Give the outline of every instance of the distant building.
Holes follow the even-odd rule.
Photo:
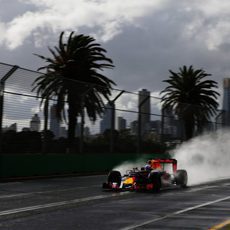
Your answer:
[[[135,120],[135,121],[130,122],[130,131],[132,135],[137,135],[138,131],[138,121]]]
[[[76,123],[75,132],[75,137],[79,137],[81,134],[81,123]]]
[[[164,135],[163,139],[168,141],[176,139],[183,139],[184,137],[184,133],[183,124],[182,120],[178,120],[175,115],[172,109],[168,107],[169,108],[162,109],[162,117],[163,127],[162,134]]]
[[[175,116],[172,109],[168,107],[169,108],[166,108],[162,111],[163,115],[164,122],[163,123],[164,127],[162,128],[164,128],[163,133],[169,137],[174,138],[178,136],[177,133],[177,128]]]
[[[77,123],[76,126],[75,133],[75,137],[80,137],[81,133],[81,123]],[[84,126],[84,129],[83,134],[85,137],[90,136],[90,128],[86,126]]]
[[[150,129],[150,119],[151,115],[150,106],[150,91],[149,91],[145,89],[141,89],[143,90],[139,91],[138,100],[138,105],[140,116],[141,134],[142,135],[147,134]]]
[[[124,117],[119,116],[117,120],[118,130],[120,131],[126,129],[126,119],[122,118]]]
[[[33,114],[35,115],[31,118],[30,125],[30,129],[31,131],[35,131],[39,132],[40,130],[40,128],[41,122],[39,117],[38,114]]]
[[[59,133],[59,137],[63,137],[66,138],[67,136],[67,131],[66,127],[62,126],[61,128],[60,126]]]
[[[32,130],[28,127],[23,127],[22,130],[23,132],[27,132]]]
[[[159,120],[153,120],[155,121],[150,121],[150,123],[151,131],[155,131],[155,133],[159,134],[157,135],[161,134],[162,122]]]
[[[100,133],[104,133],[105,130],[110,129],[111,129],[112,116],[113,108],[115,111],[115,106],[116,105],[107,103],[105,106],[105,111],[102,119],[100,123]]]
[[[14,123],[9,126],[3,127],[3,132],[9,131],[13,131],[17,132],[17,123]]]
[[[87,125],[84,129],[84,135],[85,137],[89,137],[91,134],[90,133],[90,129]]]
[[[53,104],[50,109],[50,131],[52,131],[56,139],[60,137],[60,121],[57,116],[57,107],[56,109],[57,105],[55,104]]]

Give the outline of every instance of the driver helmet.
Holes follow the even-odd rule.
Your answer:
[[[151,160],[148,160],[146,166],[145,165],[145,170],[151,170],[152,169],[151,164]]]

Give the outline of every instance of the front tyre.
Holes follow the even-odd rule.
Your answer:
[[[110,184],[114,183],[118,183],[117,184],[119,187],[121,183],[121,173],[118,171],[111,171],[110,173],[109,171],[108,178],[108,182],[109,184],[112,183]]]

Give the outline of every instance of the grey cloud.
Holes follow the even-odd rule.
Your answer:
[[[1,7],[0,10],[0,21],[8,22],[15,18],[15,16],[18,16],[23,14],[24,12],[29,11],[34,11],[38,8],[31,4],[21,4],[23,3],[19,0],[8,1],[4,0],[0,0]]]
[[[115,82],[117,80],[118,84],[124,88],[134,90],[141,87],[146,88],[152,91],[161,90],[166,86],[161,82],[169,76],[168,69],[176,71],[183,65],[192,65],[196,68],[202,68],[213,75],[213,77],[219,84],[222,88],[222,80],[230,70],[228,65],[229,59],[229,52],[223,53],[221,49],[210,50],[206,43],[207,38],[200,32],[200,28],[194,32],[191,36],[186,36],[187,25],[191,25],[193,18],[200,16],[204,16],[203,14],[191,12],[186,16],[186,12],[181,12],[177,10],[173,11],[166,9],[165,10],[143,19],[137,27],[132,27],[124,28],[123,33],[116,37],[112,40],[105,44],[114,60],[116,67],[113,74]],[[210,26],[210,21],[201,17],[202,25],[202,29],[205,30],[206,24]]]
[[[227,27],[220,27],[227,21],[230,16],[226,15],[208,14],[198,7],[201,2],[191,3],[191,1],[169,1],[167,5],[163,8],[139,19],[133,23],[124,23],[120,24],[122,31],[106,43],[99,39],[102,33],[100,26],[90,28],[86,26],[76,27],[70,28],[80,33],[95,35],[99,43],[108,50],[107,55],[114,60],[115,68],[105,73],[117,83],[117,88],[135,92],[141,88],[145,88],[152,92],[158,92],[164,89],[166,85],[162,81],[168,78],[169,74],[168,70],[177,71],[180,66],[187,65],[192,65],[196,68],[202,68],[213,75],[210,77],[219,83],[219,90],[222,91],[222,79],[225,77],[230,77],[230,44],[228,41],[228,36],[230,32]],[[24,42],[22,46],[18,47],[13,50],[8,50],[6,47],[0,46],[0,61],[34,70],[46,64],[32,54],[35,53],[50,57],[47,47],[56,45],[60,31],[46,30],[36,31],[41,38],[40,47],[34,47],[36,37],[32,32],[29,38]],[[36,107],[38,102],[34,101],[20,101],[19,98],[10,101],[5,111],[8,118],[16,119],[31,118],[31,107]],[[2,14],[0,15],[10,21],[14,16],[19,14],[28,9],[22,8],[15,4],[14,8],[10,8],[9,16]],[[207,42],[214,42],[216,45],[215,49],[210,49]],[[152,106],[152,113],[159,113],[157,106]],[[123,109],[125,107],[130,98],[122,100]],[[15,86],[21,89],[22,83],[15,81]],[[10,1],[1,1],[6,3],[5,7],[9,8]],[[136,120],[136,113],[131,117]],[[31,4],[22,7],[30,7]],[[12,112],[13,109],[19,112]]]
[[[220,87],[222,87],[222,78],[229,74],[229,52],[227,48],[227,42],[225,41],[218,45],[216,49],[211,50],[207,45],[207,41],[212,38],[208,32],[210,28],[215,32],[215,26],[224,20],[223,16],[217,17],[217,14],[209,15],[198,7],[198,2],[183,1],[177,2],[168,1],[164,8],[142,17],[134,23],[122,23],[122,32],[107,42],[101,42],[98,36],[98,41],[107,49],[109,57],[113,58],[115,66],[114,70],[105,72],[117,83],[118,88],[134,91],[140,88],[146,88],[151,91],[160,91],[166,86],[162,81],[168,78],[168,70],[171,69],[177,71],[180,66],[185,65],[192,65],[196,68],[203,68],[209,73],[213,74],[213,78],[219,82]],[[54,32],[46,30],[46,32],[50,37],[42,47],[34,47],[33,34],[22,46],[10,51],[2,48],[1,52],[2,60],[36,70],[39,67],[45,64],[39,59],[31,54],[36,53],[44,55],[49,55],[47,48],[48,45],[52,46],[57,44],[59,31]],[[90,28],[83,25],[78,31],[78,33],[93,34],[97,35],[97,32],[101,29],[98,26]],[[41,30],[41,37],[43,33]]]
[[[224,43],[223,43],[218,46],[218,49],[222,52],[226,53],[230,53],[230,43],[228,42]]]

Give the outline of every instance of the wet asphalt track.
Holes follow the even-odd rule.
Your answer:
[[[176,188],[162,191],[158,194],[139,192],[104,192],[101,188],[101,183],[105,180],[105,176],[88,176],[84,177],[58,178],[4,183],[0,183],[0,229],[9,230],[74,230],[78,229],[83,230],[113,230],[121,229],[125,230],[136,229],[207,229],[224,221],[230,219],[230,179],[197,186],[190,187],[184,190]]]

